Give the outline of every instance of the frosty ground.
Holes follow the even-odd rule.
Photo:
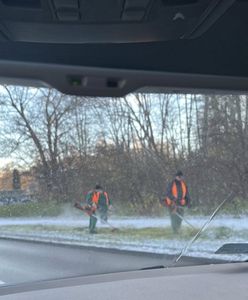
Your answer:
[[[187,216],[188,221],[196,228],[191,228],[184,222],[180,234],[174,235],[171,230],[168,215],[162,218],[134,217],[119,217],[111,216],[109,223],[120,230],[112,232],[110,226],[97,222],[98,234],[94,235],[88,235],[88,218],[84,216],[62,216],[54,218],[0,218],[0,236],[43,241],[57,243],[91,246],[110,248],[157,253],[178,255],[182,249],[186,246],[195,234],[203,225],[208,220],[208,216]],[[217,255],[213,253],[225,243],[244,242],[248,242],[248,217],[244,215],[236,217],[226,215],[217,217],[212,222],[208,228],[202,233],[200,237],[188,250],[186,255],[198,257],[204,257],[231,260],[243,260],[248,258],[244,256],[237,256]]]

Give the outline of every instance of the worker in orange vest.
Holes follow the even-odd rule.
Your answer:
[[[179,229],[180,229],[184,213],[184,207],[188,206],[189,208],[190,204],[190,198],[188,188],[184,180],[183,179],[183,175],[182,171],[178,171],[175,175],[175,177],[173,181],[169,184],[167,188],[165,200],[164,199],[165,204],[169,209],[171,221],[171,225],[174,233],[178,233]]]
[[[92,233],[96,233],[96,224],[98,219],[96,215],[96,211],[99,210],[101,220],[106,222],[108,217],[108,210],[111,206],[109,198],[107,192],[103,190],[101,186],[97,184],[94,189],[88,192],[86,196],[86,200],[87,204],[91,209],[91,211],[89,223],[89,232]]]

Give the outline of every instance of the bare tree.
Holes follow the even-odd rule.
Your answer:
[[[1,96],[5,106],[9,106],[11,110],[8,116],[9,124],[14,124],[15,134],[18,139],[22,139],[28,147],[32,146],[36,157],[38,158],[40,171],[41,176],[44,178],[48,191],[55,189],[61,189],[62,186],[59,182],[59,177],[61,156],[62,152],[61,147],[61,142],[65,133],[69,130],[68,126],[64,127],[63,125],[69,114],[73,109],[73,105],[64,95],[60,94],[54,90],[49,89],[39,90],[31,88],[11,87],[4,86],[4,88],[6,93]],[[32,153],[25,152],[21,154],[24,156],[32,156]]]

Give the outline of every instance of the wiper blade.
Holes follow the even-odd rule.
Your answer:
[[[229,244],[225,244],[218,249],[215,253],[216,254],[248,254],[248,243],[227,243]]]
[[[214,211],[210,217],[199,230],[195,235],[189,242],[181,251],[180,253],[176,258],[171,264],[166,267],[169,267],[174,266],[186,253],[190,246],[198,239],[201,234],[208,226],[214,218],[219,211],[227,201],[231,201],[234,198],[235,194],[234,192],[231,192],[217,207]]]
[[[145,270],[160,269],[164,268],[166,267],[162,265],[158,265],[156,266],[146,267],[139,269],[141,270]]]

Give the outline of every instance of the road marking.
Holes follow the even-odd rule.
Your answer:
[[[4,285],[5,283],[5,282],[0,280],[0,285]]]

